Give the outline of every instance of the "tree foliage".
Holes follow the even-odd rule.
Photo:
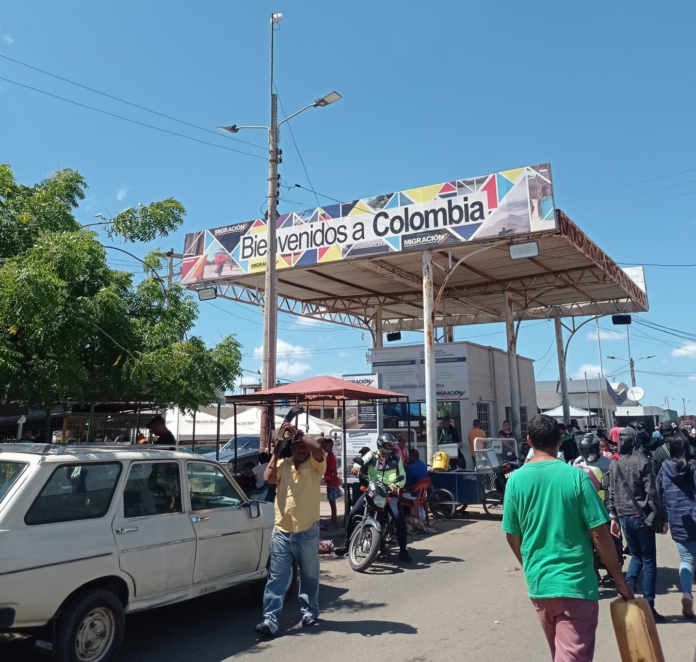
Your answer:
[[[85,179],[76,172],[64,169],[32,187],[17,184],[8,165],[0,166],[0,370],[0,398],[31,407],[47,407],[57,403],[113,401],[152,402],[159,407],[178,406],[187,411],[216,400],[219,392],[230,388],[240,374],[241,348],[235,337],[226,337],[217,347],[208,348],[199,337],[189,335],[197,318],[197,302],[180,286],[175,283],[169,291],[155,272],[163,266],[163,253],[156,251],[145,256],[145,279],[134,285],[133,275],[108,268],[105,248],[97,239],[97,233],[80,227],[72,212],[84,197]],[[147,241],[170,234],[181,225],[186,211],[178,201],[171,199],[128,209],[112,219],[108,232],[127,241]]]

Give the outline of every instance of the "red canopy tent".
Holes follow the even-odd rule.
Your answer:
[[[361,385],[335,377],[327,376],[318,376],[246,395],[238,395],[226,396],[226,402],[231,403],[253,405],[267,405],[283,401],[291,401],[298,404],[307,404],[322,400],[340,403],[349,400],[383,400],[389,402],[408,402],[408,395]]]
[[[279,386],[275,388],[244,395],[226,395],[226,402],[235,405],[235,471],[237,462],[236,405],[242,405],[269,407],[280,402],[289,402],[293,404],[312,404],[322,401],[330,406],[342,406],[341,466],[344,487],[347,479],[346,466],[346,419],[345,408],[346,402],[351,400],[366,401],[378,401],[382,403],[409,403],[409,396],[391,391],[366,386],[331,376],[319,376]],[[346,516],[348,503],[346,498]],[[274,420],[271,415],[267,420]],[[264,446],[263,439],[260,446]]]

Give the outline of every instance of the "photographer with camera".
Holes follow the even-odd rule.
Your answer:
[[[320,442],[306,435],[285,421],[277,433],[272,457],[264,473],[265,483],[277,484],[275,507],[275,523],[270,544],[270,570],[263,600],[264,621],[255,627],[256,631],[267,636],[275,636],[278,631],[278,623],[286,592],[292,579],[294,562],[298,564],[300,577],[299,598],[302,608],[302,627],[310,627],[316,623],[319,613],[318,597],[319,591],[319,555],[320,486],[326,470],[326,460]],[[281,453],[290,444],[291,457],[280,458]]]

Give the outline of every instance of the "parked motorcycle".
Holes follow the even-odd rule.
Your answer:
[[[361,475],[361,482],[367,482],[361,488],[365,495],[363,514],[351,537],[348,548],[348,555],[351,568],[357,572],[364,572],[372,565],[380,553],[387,554],[394,535],[393,523],[387,505],[392,499],[388,495],[387,485],[378,480],[370,480]],[[356,464],[362,464],[362,458],[355,458]]]
[[[524,461],[519,459],[510,451],[507,451],[505,462],[494,472],[495,480],[495,489],[486,493],[483,503],[484,511],[491,517],[495,519],[502,519],[503,511],[504,495],[507,481],[511,474],[522,466]]]

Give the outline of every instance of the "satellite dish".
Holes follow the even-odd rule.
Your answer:
[[[639,401],[644,397],[645,393],[644,389],[636,386],[631,388],[626,392],[627,398],[635,402]]]

